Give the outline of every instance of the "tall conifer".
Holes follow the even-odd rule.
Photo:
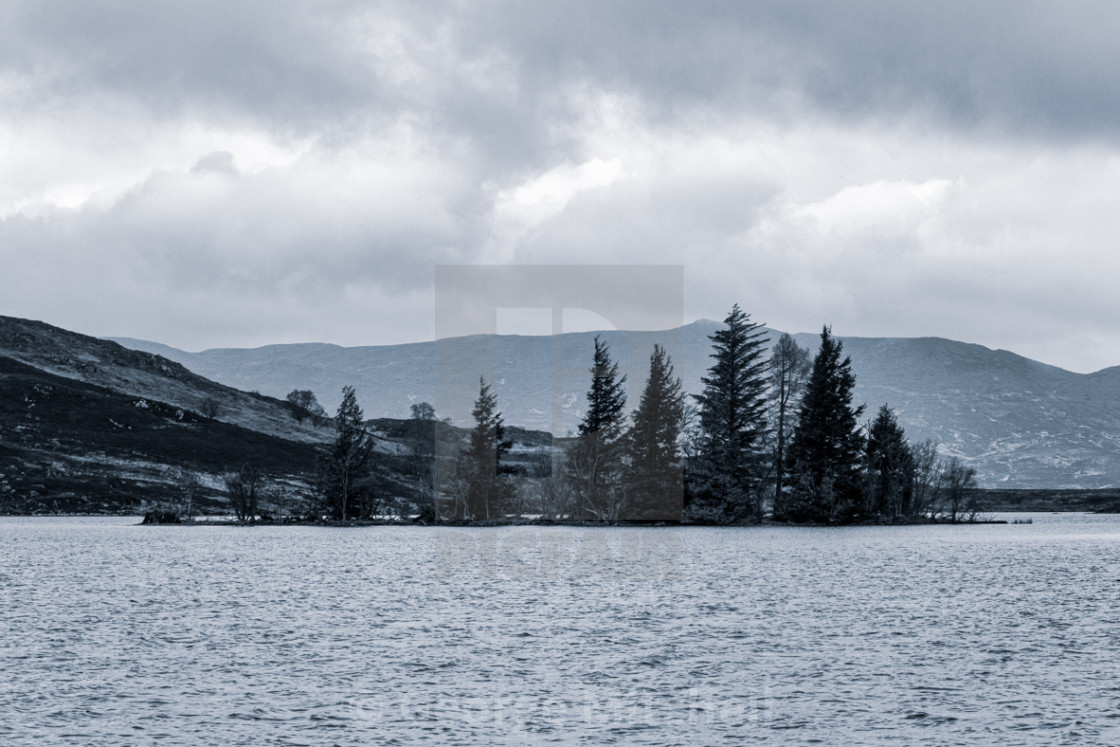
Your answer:
[[[497,407],[497,396],[482,376],[479,380],[480,390],[472,412],[476,424],[471,433],[463,471],[467,483],[466,518],[478,520],[500,518],[505,500],[505,486],[499,478],[502,457],[509,451],[513,443],[506,438],[503,418]]]
[[[893,412],[885,403],[869,427],[865,455],[867,469],[866,510],[869,516],[880,516],[888,518],[909,514],[911,509],[910,501],[914,476],[914,459],[904,433]]]
[[[678,441],[683,427],[684,404],[680,378],[675,377],[669,356],[661,345],[655,344],[650,360],[649,375],[638,407],[633,414],[633,424],[629,434],[629,457],[627,487],[627,515],[636,518],[664,520],[680,520],[682,496],[682,463]]]
[[[831,335],[831,328],[825,325],[821,334],[821,344],[800,406],[798,421],[789,450],[792,472],[797,482],[795,501],[789,508],[790,519],[807,521],[838,522],[853,520],[860,512],[860,481],[863,441],[857,420],[865,408],[852,406],[855,377],[851,370],[851,357],[841,359],[842,343]]]
[[[698,404],[701,433],[700,453],[690,469],[688,513],[694,518],[703,520],[732,521],[748,518],[761,519],[761,482],[765,469],[766,400],[768,364],[764,357],[767,339],[761,326],[752,322],[736,303],[724,321],[726,327],[711,335],[714,362],[702,381],[704,389],[702,394],[694,396]]]
[[[568,458],[569,469],[574,479],[579,503],[579,513],[583,519],[617,520],[622,504],[621,467],[625,432],[626,376],[619,376],[618,365],[611,358],[608,345],[596,335],[593,363],[590,372],[592,376],[591,386],[587,394],[587,409],[578,427],[578,439]]]
[[[335,417],[335,438],[323,456],[321,463],[321,474],[322,486],[327,505],[335,519],[344,520],[355,518],[364,518],[368,508],[369,479],[372,469],[373,439],[364,427],[364,414],[357,401],[354,386],[345,386],[342,391],[343,396]]]

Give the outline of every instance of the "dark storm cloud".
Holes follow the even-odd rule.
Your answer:
[[[469,133],[489,156],[526,155],[564,145],[564,134],[552,125],[578,115],[559,92],[583,82],[640,97],[657,117],[674,118],[708,106],[726,114],[743,111],[783,118],[816,109],[827,115],[864,118],[920,112],[959,127],[988,126],[1036,135],[1116,135],[1120,103],[1114,89],[1120,77],[1120,7],[1110,3],[949,2],[914,4],[885,0],[853,2],[612,2],[425,4],[202,2],[119,3],[78,1],[57,3],[15,2],[5,11],[0,58],[6,68],[36,77],[38,102],[112,92],[142,101],[149,109],[173,118],[205,112],[259,118],[279,130],[366,127],[410,111],[448,133]]]
[[[332,41],[333,28],[293,4],[203,0],[188,2],[125,3],[76,0],[56,3],[14,2],[8,9],[0,56],[6,67],[36,78],[39,102],[45,106],[58,99],[111,94],[136,98],[154,115],[172,118],[208,114],[252,114],[284,127],[308,125],[349,111],[357,100],[376,100],[380,90],[377,79],[364,70],[348,66]]]
[[[1120,57],[1115,40],[1120,32],[1120,6],[1108,3],[943,2],[933,3],[798,1],[681,3],[632,1],[611,3],[575,2],[543,7],[539,4],[487,4],[482,12],[463,19],[474,46],[497,45],[520,62],[525,86],[549,91],[560,80],[585,78],[622,91],[637,91],[662,117],[672,117],[690,106],[715,106],[723,113],[747,110],[780,118],[803,115],[802,107],[836,116],[866,118],[918,112],[957,127],[986,126],[1045,135],[1117,135],[1120,101],[1113,93],[1120,76]]]
[[[14,3],[7,9],[4,27],[0,31],[0,65],[34,86],[20,105],[39,111],[77,100],[138,102],[147,115],[157,120],[205,119],[229,123],[247,120],[280,136],[315,135],[324,145],[343,144],[404,119],[452,141],[468,136],[471,147],[482,151],[489,169],[549,149],[541,118],[558,114],[545,91],[492,91],[489,70],[474,65],[477,59],[461,57],[455,30],[459,11],[432,5],[427,11],[411,4],[233,2],[205,0],[198,2],[121,3],[113,2]],[[509,60],[502,63],[518,68],[522,62]]]

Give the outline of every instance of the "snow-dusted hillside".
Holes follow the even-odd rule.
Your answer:
[[[1052,488],[1095,488],[1120,486],[1120,376],[1112,369],[1088,375],[1073,373],[1008,352],[937,338],[899,339],[844,338],[845,352],[851,356],[857,377],[857,397],[868,404],[868,418],[883,403],[891,405],[911,438],[937,440],[943,453],[958,456],[976,468],[982,485],[992,487]],[[802,346],[814,341],[812,336],[797,336]]]
[[[884,402],[894,408],[912,440],[936,439],[944,453],[958,456],[977,468],[983,486],[1037,488],[1120,486],[1120,366],[1085,376],[1048,366],[1008,352],[939,338],[841,338],[857,375],[857,400],[867,403],[866,419]],[[279,397],[296,388],[313,390],[328,410],[335,408],[343,385],[354,385],[368,417],[407,417],[411,403],[427,400],[458,424],[468,424],[480,374],[493,381],[507,423],[564,434],[576,428],[587,388],[594,333],[574,333],[559,337],[480,336],[405,345],[345,348],[326,344],[276,345],[253,349],[220,349],[188,354],[156,343],[120,339],[124,345],[161,354],[206,377],[233,386]],[[629,380],[631,405],[637,402],[653,343],[666,344],[688,392],[700,391],[700,379],[709,364],[709,336],[719,325],[706,320],[667,332],[603,332]],[[814,353],[820,339],[816,334],[800,334],[796,341]]]

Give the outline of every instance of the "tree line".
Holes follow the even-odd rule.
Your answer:
[[[405,474],[413,498],[407,509],[387,498],[386,455],[376,451],[353,387],[346,387],[335,417],[330,418],[308,390],[294,390],[287,398],[297,420],[333,427],[334,437],[320,454],[311,513],[337,520],[366,520],[393,510],[418,515],[419,521],[496,521],[523,514],[573,521],[680,521],[723,524],[771,521],[826,524],[976,519],[975,471],[954,458],[940,458],[934,442],[910,443],[893,412],[885,403],[870,422],[861,422],[865,408],[852,404],[855,378],[841,342],[824,326],[815,356],[784,333],[771,348],[764,329],[736,304],[711,337],[711,361],[698,394],[686,395],[665,347],[655,344],[638,404],[628,415],[626,381],[605,340],[595,337],[585,408],[573,438],[562,448],[542,450],[535,468],[511,464],[512,441],[491,386],[482,376],[472,411],[473,424],[465,435],[438,419],[430,403],[415,403],[400,435],[404,453],[393,456],[397,475]],[[248,466],[226,478],[227,489],[239,517],[247,520],[258,513],[260,475]]]
[[[764,330],[736,305],[711,337],[711,361],[698,395],[686,396],[665,348],[655,345],[641,399],[630,417],[626,415],[625,381],[605,342],[596,336],[585,409],[574,442],[564,451],[551,475],[528,481],[514,479],[502,466],[510,447],[494,393],[483,379],[473,413],[475,422],[468,447],[459,457],[450,506],[452,519],[500,519],[516,500],[516,489],[527,486],[538,495],[536,508],[559,518],[585,521],[668,520],[725,524],[771,520],[799,523],[893,522],[976,519],[975,471],[956,458],[942,459],[933,442],[910,444],[893,411],[885,403],[871,422],[860,422],[865,408],[852,405],[855,377],[841,343],[825,325],[815,357],[784,333],[769,352]]]

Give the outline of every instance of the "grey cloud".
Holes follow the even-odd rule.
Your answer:
[[[634,96],[659,120],[680,120],[703,112],[794,120],[813,110],[839,118],[922,116],[952,127],[980,127],[1017,135],[1116,138],[1120,104],[1114,90],[1120,79],[1120,11],[1106,3],[1057,4],[955,0],[931,5],[868,0],[840,4],[827,0],[686,3],[638,0],[551,3],[417,4],[207,2],[115,3],[78,0],[66,3],[15,2],[9,6],[0,36],[0,65],[35,78],[38,102],[110,93],[141,101],[155,117],[247,117],[284,134],[318,133],[326,138],[369,132],[406,117],[449,147],[466,140],[491,169],[517,174],[578,148],[563,125],[581,117],[580,105],[564,94],[583,85]]]
[[[18,215],[0,221],[0,246],[5,247],[5,265],[14,276],[53,266],[60,276],[71,275],[95,287],[111,277],[113,286],[124,273],[136,284],[168,288],[167,300],[196,294],[277,293],[306,304],[354,283],[396,295],[431,286],[431,265],[458,259],[447,247],[478,245],[479,211],[464,204],[477,199],[458,184],[458,176],[435,165],[418,163],[394,180],[375,175],[340,178],[334,161],[322,165],[310,156],[285,170],[275,169],[256,174],[238,174],[229,152],[204,155],[188,173],[161,172],[150,177],[106,208],[90,204],[79,210],[54,210],[48,217],[33,219]],[[74,272],[79,264],[89,264],[88,271]]]
[[[548,88],[558,79],[586,78],[612,88],[639,92],[660,117],[674,117],[694,106],[780,118],[799,116],[804,106],[837,116],[862,118],[913,113],[940,118],[945,125],[990,127],[1003,131],[1116,137],[1120,103],[1113,93],[1120,78],[1120,54],[1114,41],[1120,33],[1120,10],[1108,3],[1044,4],[998,0],[980,3],[964,0],[921,4],[876,0],[849,3],[772,0],[746,3],[596,2],[589,0],[548,6],[495,4],[474,19],[475,43],[507,45],[510,55],[520,61],[527,87]]]
[[[23,73],[39,77],[40,92],[50,97],[70,98],[108,93],[142,100],[153,115],[170,117],[236,114],[267,118],[271,123],[285,127],[336,117],[377,92],[376,77],[347,65],[332,39],[330,26],[319,23],[299,5],[206,0],[189,2],[143,3],[87,2],[79,1],[58,3],[16,2],[3,35],[6,65]]]
[[[747,231],[758,221],[758,210],[779,192],[780,186],[743,176],[736,181],[718,173],[706,178],[696,172],[680,174],[676,173],[656,182],[622,183],[601,191],[593,191],[574,197],[564,212],[539,226],[519,243],[517,261],[554,263],[572,259],[593,264],[609,256],[611,260],[640,264],[653,261],[690,264],[689,257],[699,260],[710,252],[719,253],[722,243]]]
[[[282,253],[273,245],[250,245],[261,240],[258,230],[227,240],[218,237],[224,216],[185,214],[180,221],[162,221],[142,227],[152,216],[63,211],[40,220],[17,216],[0,221],[0,261],[6,269],[0,281],[0,313],[47,320],[53,324],[95,335],[126,333],[191,348],[321,339],[351,344],[393,340],[403,342],[430,337],[431,315],[416,312],[431,304],[414,300],[431,286],[431,266],[420,256],[379,250],[374,236],[369,250],[361,241],[326,253],[309,244]]]
[[[316,136],[322,144],[344,147],[370,134],[403,123],[419,128],[439,148],[476,150],[489,169],[522,169],[520,163],[549,152],[547,118],[559,114],[549,91],[495,89],[490,71],[485,48],[475,57],[461,58],[453,35],[457,12],[434,5],[427,11],[414,4],[318,3],[266,3],[230,0],[155,3],[71,2],[45,4],[18,0],[6,9],[6,23],[0,25],[0,72],[27,81],[31,92],[18,106],[35,111],[69,106],[86,98],[103,104],[115,97],[138,104],[156,122],[197,119],[233,125],[248,121],[281,137]],[[498,65],[519,68],[525,61],[503,60]]]
[[[361,3],[210,2],[115,3],[83,1],[63,3],[17,2],[8,12],[0,57],[12,69],[47,72],[49,91],[64,97],[106,90],[134,97],[174,117],[213,110],[263,118],[279,128],[363,128],[410,111],[438,130],[472,134],[492,157],[511,151],[526,157],[551,146],[548,123],[578,114],[555,93],[564,86],[585,82],[640,96],[655,114],[669,119],[697,108],[796,117],[804,105],[844,117],[916,112],[938,116],[946,123],[1116,137],[1120,107],[1113,85],[1120,79],[1120,11],[1110,3],[1025,3],[1008,0],[907,3],[879,0],[838,3],[824,0],[687,3],[660,1],[453,4]],[[390,45],[400,64],[417,76],[394,81]],[[486,76],[511,78],[513,90],[492,91]]]
[[[802,312],[810,332],[823,321],[871,324],[877,312],[862,292],[871,286],[881,303],[908,304],[915,295],[934,310],[900,310],[895,333],[957,334],[972,319],[1012,328],[1016,318],[1067,312],[1071,325],[1103,329],[1109,307],[1085,282],[1101,278],[1065,277],[1042,312],[1028,308],[1051,274],[1018,295],[990,278],[957,278],[952,272],[1001,271],[1016,262],[999,256],[989,265],[957,262],[959,247],[999,255],[999,240],[1068,240],[1088,263],[1104,255],[1114,205],[1051,211],[1066,190],[1074,204],[1102,188],[1104,170],[1075,172],[1067,190],[1052,183],[1064,173],[1042,164],[1029,191],[1022,188],[1033,173],[1008,166],[1086,140],[1107,140],[1100,161],[1114,157],[1120,116],[1120,8],[1104,3],[826,1],[674,2],[667,0],[446,3],[107,2],[10,0],[0,7],[0,113],[18,139],[23,114],[30,122],[109,112],[88,126],[165,134],[144,162],[122,164],[116,177],[138,183],[129,193],[77,210],[0,219],[6,294],[21,293],[48,321],[66,322],[49,309],[118,305],[117,317],[140,314],[143,304],[163,302],[216,324],[217,308],[241,315],[230,323],[276,341],[280,330],[307,329],[305,339],[330,339],[331,316],[317,308],[350,292],[380,294],[378,314],[395,307],[425,313],[433,264],[475,262],[494,245],[500,197],[559,166],[617,159],[626,175],[607,187],[583,190],[552,215],[513,216],[504,251],[513,262],[684,262],[691,295],[712,300],[698,315],[720,317],[735,300],[775,325]],[[780,211],[823,201],[850,186],[896,180],[982,178],[997,171],[1006,181],[976,193],[974,213],[957,207],[931,241],[921,223],[879,223],[849,235],[815,234]],[[76,202],[66,195],[101,189],[95,173],[106,161],[92,159],[81,175],[56,174],[4,198],[9,211]],[[294,163],[253,172],[252,154],[220,140],[227,133],[314,145]],[[916,258],[883,263],[874,252],[945,253],[947,259],[924,275]],[[626,106],[616,133],[594,118],[599,95]],[[45,157],[63,164],[74,149],[97,147],[89,142],[37,143]],[[197,152],[180,153],[194,124],[209,134]],[[726,143],[739,158],[725,168],[712,141]],[[953,329],[939,328],[938,304],[952,306]],[[89,331],[146,336],[141,329],[120,325]],[[1003,216],[997,207],[1012,191],[1020,204]],[[1008,312],[984,313],[995,294]],[[751,238],[764,219],[779,227]],[[301,314],[323,326],[298,326]],[[985,161],[996,142],[1001,156]]]
[[[192,168],[190,173],[222,173],[232,175],[236,175],[238,171],[235,164],[233,154],[227,151],[215,151],[200,158]]]

